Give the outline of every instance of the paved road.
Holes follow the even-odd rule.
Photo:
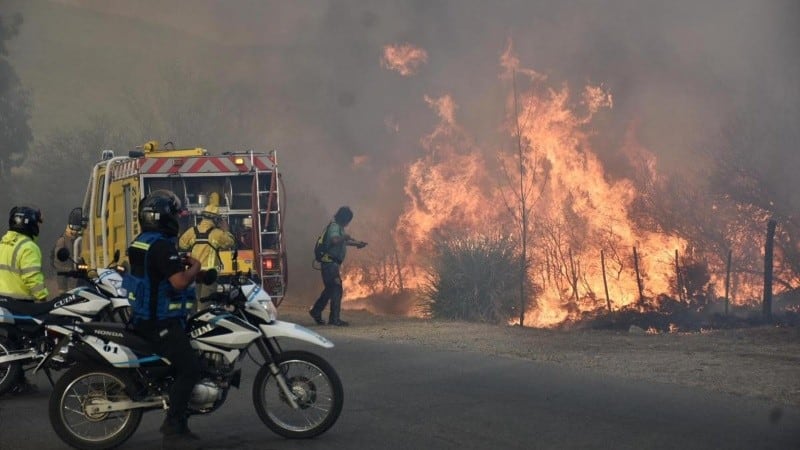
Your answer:
[[[289,441],[272,434],[258,419],[250,402],[250,383],[255,372],[253,365],[245,366],[242,391],[232,393],[221,410],[211,415],[192,419],[191,427],[204,438],[203,449],[334,449],[637,449],[800,449],[800,409],[780,408],[767,402],[654,383],[634,382],[543,365],[535,362],[469,353],[432,351],[409,345],[345,338],[339,340],[335,349],[315,351],[325,356],[338,369],[345,388],[345,408],[338,422],[325,434],[311,441]],[[43,377],[34,379],[42,389],[35,397],[0,397],[0,449],[66,449],[53,432],[47,417],[47,399],[50,389]],[[146,414],[139,431],[120,449],[159,449],[157,428],[162,417],[160,411]]]

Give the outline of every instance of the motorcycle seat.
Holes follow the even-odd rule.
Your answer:
[[[30,316],[35,317],[44,315],[48,313],[53,309],[56,302],[60,301],[60,297],[44,302],[37,302],[30,300],[21,300],[5,297],[0,297],[0,306],[4,307],[16,315],[23,316]]]

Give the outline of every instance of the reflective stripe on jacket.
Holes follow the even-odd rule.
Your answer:
[[[42,257],[40,248],[29,236],[10,230],[0,239],[0,295],[20,299],[45,301],[49,295],[42,270]]]
[[[144,252],[144,266],[142,270],[143,276],[134,276],[134,270],[130,270],[123,275],[123,287],[128,290],[129,300],[132,306],[134,323],[146,320],[163,320],[173,318],[184,320],[194,305],[194,289],[188,288],[180,291],[173,288],[168,279],[164,277],[156,283],[150,278],[149,258],[151,245],[161,239],[169,240],[173,246],[176,239],[169,238],[158,232],[144,232],[133,241],[128,250],[129,255],[133,248]]]

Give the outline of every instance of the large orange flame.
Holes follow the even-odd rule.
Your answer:
[[[394,231],[395,247],[404,257],[394,259],[405,290],[417,288],[425,283],[424,271],[435,240],[444,236],[478,234],[493,230],[520,235],[523,204],[527,212],[528,257],[531,263],[530,276],[539,289],[527,301],[533,306],[525,316],[525,325],[548,327],[578,318],[584,313],[608,307],[619,309],[675,290],[677,256],[693,249],[685,239],[633,220],[633,203],[644,195],[630,179],[611,180],[591,146],[589,130],[596,115],[613,107],[612,95],[601,85],[587,85],[575,96],[566,84],[554,89],[544,75],[521,66],[510,45],[500,58],[501,79],[510,86],[504,128],[512,145],[490,151],[478,147],[468,131],[457,120],[455,100],[451,96],[425,97],[426,104],[435,111],[440,120],[432,132],[420,141],[427,153],[409,165],[405,185],[407,202]],[[653,185],[661,184],[655,156],[637,143],[632,132],[623,151],[640,159],[641,176]],[[410,61],[423,61],[428,57],[424,50],[387,46],[384,66],[407,75]],[[348,273],[348,298],[375,293],[375,286],[366,286],[362,275],[356,271]],[[738,233],[752,235],[753,229],[745,227]],[[711,277],[713,283],[721,283],[718,272]],[[751,219],[760,212],[752,210]]]

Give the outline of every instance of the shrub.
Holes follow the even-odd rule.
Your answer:
[[[518,315],[520,281],[523,273],[520,269],[519,254],[513,241],[507,237],[474,236],[463,238],[445,239],[435,243],[435,256],[428,274],[428,281],[423,289],[423,297],[422,310],[431,317],[497,323],[507,323]],[[530,293],[530,284],[526,278],[526,292]]]

